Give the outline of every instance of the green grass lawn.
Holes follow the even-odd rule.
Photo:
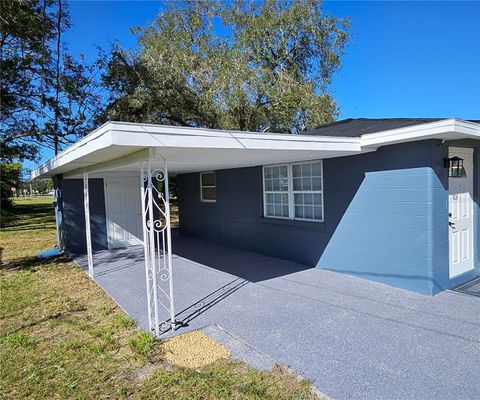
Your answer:
[[[227,360],[194,370],[168,365],[162,356],[162,343],[140,330],[130,318],[79,268],[66,258],[60,257],[46,262],[35,260],[35,253],[55,246],[55,228],[51,199],[19,199],[12,210],[2,213],[2,230],[0,234],[0,245],[2,249],[2,263],[0,271],[0,398],[15,399],[71,398],[76,399],[115,399],[119,398],[152,399],[314,399],[309,384],[280,368],[267,372],[256,371],[237,361]]]

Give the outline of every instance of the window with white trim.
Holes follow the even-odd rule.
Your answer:
[[[264,167],[264,192],[265,212],[265,216],[272,217],[289,218],[289,186],[288,169],[287,165],[282,165],[280,166],[272,166]]]
[[[216,202],[216,179],[215,172],[204,172],[200,174],[200,196],[202,202]]]
[[[323,166],[322,161],[311,162],[269,166],[263,167],[264,195],[264,216],[271,218],[281,218],[322,222],[324,218],[323,211]]]

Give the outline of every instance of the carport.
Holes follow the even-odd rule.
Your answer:
[[[62,239],[62,211],[58,207],[62,194],[60,180],[79,179],[83,180],[83,202],[88,273],[93,279],[96,268],[92,245],[91,190],[90,181],[95,178],[103,178],[107,219],[108,249],[141,244],[143,248],[143,256],[147,305],[148,327],[158,336],[166,330],[176,328],[174,296],[169,190],[169,177],[182,173],[207,171],[250,166],[336,157],[375,150],[374,147],[361,149],[359,138],[305,136],[282,134],[225,131],[196,128],[173,127],[143,124],[108,122],[82,139],[36,170],[33,177],[54,177],[56,182],[57,226],[60,248],[65,248]]]

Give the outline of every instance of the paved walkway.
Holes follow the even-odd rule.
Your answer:
[[[176,237],[174,241],[174,278],[177,318],[189,324],[178,333],[216,324],[253,347],[311,380],[320,391],[336,399],[480,399],[480,298],[449,291],[432,298],[352,277],[229,248],[190,238]],[[143,328],[147,327],[143,251],[140,246],[127,249],[95,254],[95,279]],[[77,262],[85,267],[85,257],[77,257]]]

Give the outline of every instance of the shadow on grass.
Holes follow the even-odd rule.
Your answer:
[[[6,210],[2,210],[1,220],[0,225],[3,230],[8,231],[42,229],[53,228],[55,223],[52,203],[32,203],[28,204],[16,204],[10,209]]]
[[[0,248],[0,271],[18,271],[22,270],[34,272],[38,267],[48,264],[58,264],[67,263],[71,261],[71,259],[64,255],[61,255],[53,257],[40,259],[35,256],[24,257],[10,260],[4,262],[1,256],[2,251],[3,253],[3,248]]]
[[[32,224],[28,225],[13,227],[2,227],[3,232],[16,232],[27,231],[42,230],[55,229],[55,227],[50,224],[37,225],[35,224]]]

